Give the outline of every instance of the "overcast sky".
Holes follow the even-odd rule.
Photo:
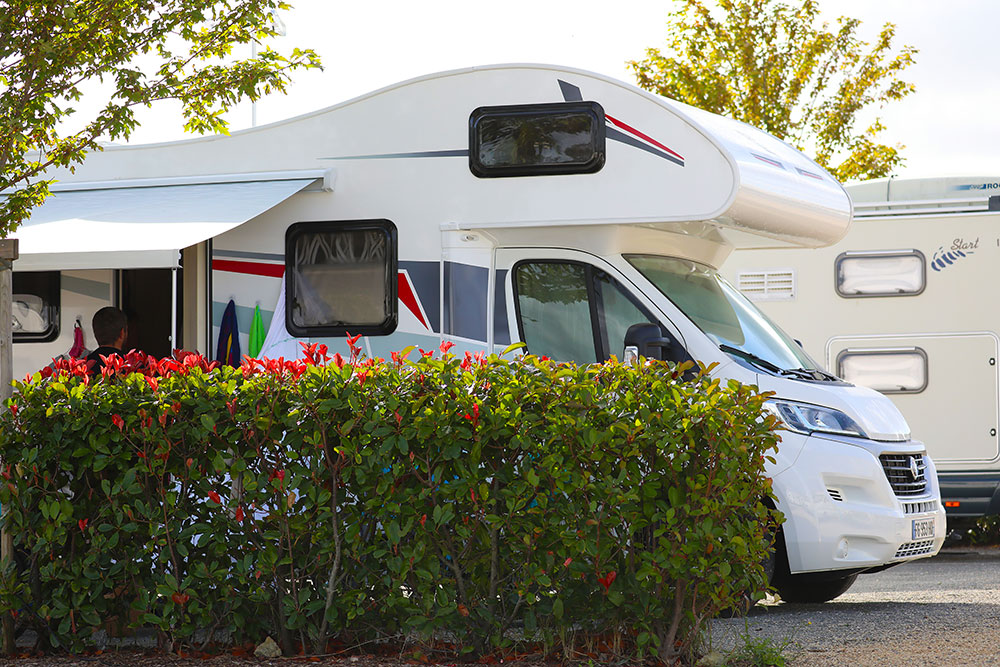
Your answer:
[[[345,2],[341,0],[291,0],[295,8],[281,14],[288,34],[274,43],[282,51],[296,46],[315,49],[323,59],[325,71],[297,74],[289,95],[268,97],[257,104],[258,125],[319,109],[407,78],[453,68],[504,62],[537,62],[559,64],[591,70],[632,82],[624,62],[643,57],[645,48],[665,43],[665,22],[672,4],[669,0],[621,0],[611,3],[588,0],[501,0],[494,3],[453,0]],[[830,20],[843,14],[863,19],[862,34],[871,41],[886,20],[897,24],[897,43],[914,45],[920,51],[905,77],[916,85],[917,92],[886,110],[886,142],[904,144],[907,161],[899,176],[1000,175],[1000,129],[995,108],[1000,97],[1000,3],[995,0],[819,0]],[[134,134],[132,144],[185,138],[179,113],[168,105],[141,116],[144,125]],[[229,114],[232,131],[251,126],[251,112],[248,104]]]

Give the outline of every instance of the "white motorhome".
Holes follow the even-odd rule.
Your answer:
[[[522,340],[530,352],[584,364],[626,354],[626,346],[649,355],[718,363],[714,372],[776,393],[768,405],[787,425],[771,474],[778,506],[786,518],[777,554],[776,585],[787,600],[828,600],[845,591],[857,575],[937,553],[946,529],[933,463],[892,403],[881,394],[831,378],[719,275],[717,269],[735,247],[824,247],[843,237],[851,221],[850,200],[838,182],[791,147],[751,127],[684,106],[594,73],[536,64],[465,69],[414,79],[321,111],[227,136],[134,147],[108,147],[72,174],[60,173],[54,194],[19,232],[22,255],[15,265],[19,307],[30,311],[15,349],[17,374],[33,371],[70,347],[76,321],[86,324],[97,307],[119,302],[135,323],[134,345],[157,355],[176,347],[214,352],[224,311],[231,300],[244,351],[253,310],[260,306],[269,329],[262,356],[296,355],[299,340],[321,340],[345,353],[344,334],[362,334],[368,354],[383,357],[410,344],[431,348],[448,339],[462,351],[495,351]],[[647,324],[625,341],[633,324]]]
[[[998,370],[1000,347],[1000,305],[991,297],[1000,251],[1000,178],[953,177],[918,179],[880,179],[848,186],[855,212],[851,230],[841,241],[825,248],[782,253],[760,250],[735,253],[726,268],[728,276],[775,321],[801,341],[807,352],[824,362],[826,369],[850,382],[874,388],[891,398],[937,462],[942,498],[949,516],[970,517],[1000,513],[1000,462]]]

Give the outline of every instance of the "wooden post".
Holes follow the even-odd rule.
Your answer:
[[[13,261],[18,258],[18,239],[0,239],[0,409],[12,395],[13,368],[12,331],[12,284],[13,280],[12,271]],[[7,529],[5,516],[0,515],[0,566],[7,568],[13,561],[13,536]],[[3,650],[6,655],[13,655],[15,650],[14,620],[11,614],[7,613],[2,617]],[[2,508],[5,515],[8,508]]]

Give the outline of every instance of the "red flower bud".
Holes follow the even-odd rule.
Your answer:
[[[171,597],[174,603],[182,607],[190,598],[190,596],[186,594],[178,592],[174,592]]]

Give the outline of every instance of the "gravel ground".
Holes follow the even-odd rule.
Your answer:
[[[746,619],[719,619],[713,622],[712,646],[723,653],[742,643],[742,634],[754,639],[769,638],[776,643],[789,642],[785,653],[793,667],[867,665],[916,667],[921,666],[1000,665],[1000,548],[950,548],[935,557],[902,565],[876,574],[860,576],[851,589],[836,600],[822,605],[790,605],[773,601],[756,607]]]

